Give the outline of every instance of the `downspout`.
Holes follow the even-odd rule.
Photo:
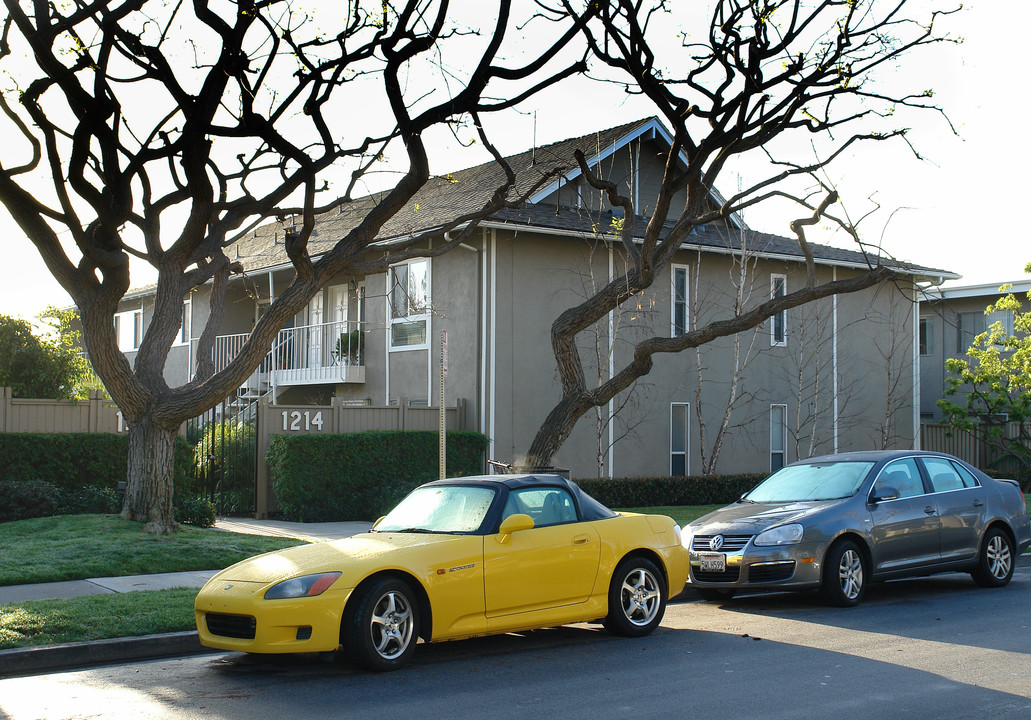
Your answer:
[[[833,451],[836,455],[839,451],[839,385],[838,362],[838,295],[834,294],[832,298],[832,374],[833,378],[832,401],[832,429]],[[832,269],[832,281],[837,281],[837,268],[835,265]]]
[[[608,453],[609,457],[608,468],[608,477],[613,479],[614,467],[614,456],[615,452],[614,443],[614,397],[608,401]],[[609,345],[608,378],[611,382],[614,376],[614,366],[615,362],[614,353],[614,310],[610,310],[608,320],[608,341]],[[614,250],[612,245],[608,243],[609,284],[614,280]]]
[[[490,393],[489,430],[489,452],[491,458],[495,458],[496,441],[495,437],[496,429],[496,350],[497,336],[496,332],[497,300],[496,284],[497,274],[497,237],[495,229],[491,229],[490,267]]]
[[[913,314],[912,325],[913,347],[913,360],[912,364],[913,380],[913,450],[921,450],[920,395],[920,385],[921,381],[920,372],[919,337],[919,291],[914,281],[913,296]]]

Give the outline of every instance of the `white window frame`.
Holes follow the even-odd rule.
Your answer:
[[[177,345],[186,345],[190,343],[192,330],[192,298],[186,298],[183,303],[182,319],[178,335],[174,344]]]
[[[770,317],[770,338],[771,346],[776,347],[785,347],[787,344],[787,317],[786,310],[783,310]],[[771,274],[770,279],[770,298],[773,299],[787,295],[787,277],[783,274]],[[781,336],[778,340],[777,333],[778,318],[779,319],[781,330]],[[778,295],[778,288],[780,291]]]
[[[787,404],[770,404],[770,471],[772,472],[783,467],[787,464]],[[775,408],[781,410],[781,416],[779,424],[774,412]],[[773,460],[776,455],[780,455],[780,465],[778,468]],[[775,449],[775,441],[779,435],[780,441],[780,449]]]
[[[114,317],[114,325],[118,347],[121,352],[134,352],[138,350],[142,341],[143,327],[143,308],[116,313]]]
[[[430,339],[432,335],[431,321],[432,289],[432,264],[429,258],[413,258],[404,262],[391,265],[387,275],[387,309],[389,328],[388,337],[390,352],[399,352],[428,349]],[[406,278],[412,278],[410,266],[424,262],[426,266],[426,295],[424,312],[418,313],[413,313],[395,317],[394,308],[394,299],[397,288],[395,282],[395,269],[403,265],[407,267]],[[406,345],[394,345],[394,327],[398,325],[425,322],[425,339],[422,343]],[[409,295],[407,289],[404,294]]]
[[[690,403],[682,402],[671,402],[669,427],[670,431],[669,447],[670,455],[670,476],[674,476],[674,457],[683,455],[684,476],[690,475]],[[674,431],[674,412],[678,411],[682,407],[684,416],[683,427],[683,438],[679,438],[682,442],[683,450],[676,450]]]
[[[690,274],[688,266],[671,264],[670,291],[670,337],[677,337],[691,331],[690,303]],[[684,321],[682,329],[678,332],[676,320],[677,312],[677,306],[683,304]],[[683,297],[681,299],[677,290],[677,275],[682,272],[684,281]]]

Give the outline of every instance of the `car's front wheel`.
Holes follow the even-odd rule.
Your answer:
[[[861,600],[866,590],[867,564],[861,549],[856,543],[850,540],[842,540],[832,545],[826,554],[820,590],[822,597],[827,604],[840,607],[854,606]]]
[[[347,607],[341,629],[341,640],[350,657],[361,666],[374,671],[386,671],[398,669],[410,660],[415,648],[419,634],[419,614],[417,598],[410,586],[400,578],[384,577],[360,590],[360,595]]]
[[[985,587],[1000,587],[1009,583],[1014,571],[1014,551],[1011,539],[1004,531],[994,526],[986,532],[982,542],[977,566],[971,571],[971,575],[978,584]]]
[[[621,561],[612,577],[608,600],[609,611],[603,625],[614,634],[634,637],[646,635],[654,630],[662,620],[667,602],[667,590],[664,575],[653,562],[643,557],[632,556]]]

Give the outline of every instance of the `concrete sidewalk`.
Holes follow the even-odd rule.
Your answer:
[[[64,644],[0,650],[0,676],[31,674],[92,664],[119,662],[210,651],[198,643],[196,630],[175,633]],[[83,580],[8,586],[0,586],[0,605],[31,600],[71,598],[89,595],[120,593],[141,590],[161,590],[181,587],[200,588],[219,570],[206,570],[117,577],[92,578]],[[226,532],[296,538],[317,542],[344,538],[367,531],[371,526],[370,522],[305,523],[234,518],[218,519],[215,528]]]

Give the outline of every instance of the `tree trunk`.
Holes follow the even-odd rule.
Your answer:
[[[173,516],[173,480],[174,452],[177,430],[160,427],[154,424],[151,418],[144,417],[140,421],[130,424],[129,435],[127,486],[121,518],[145,523],[143,531],[153,534],[168,534],[179,528]]]

